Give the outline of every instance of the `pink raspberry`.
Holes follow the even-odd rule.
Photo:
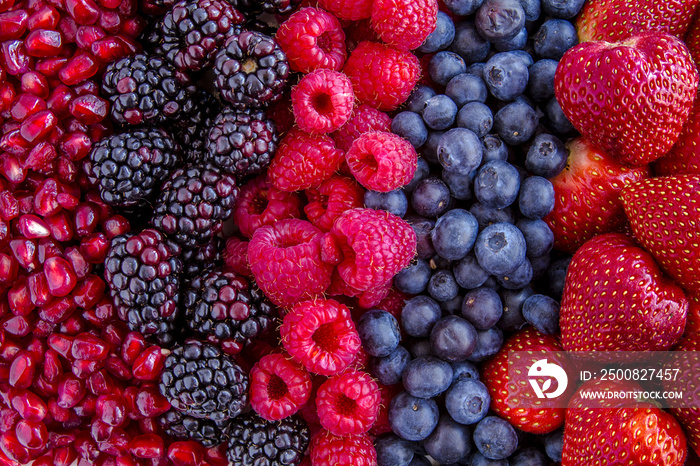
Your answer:
[[[306,189],[319,184],[333,175],[338,169],[344,157],[344,152],[338,149],[332,139],[328,136],[318,134],[314,135],[295,128],[290,131],[282,140],[268,170],[269,179],[276,188],[285,191],[294,191]]]
[[[353,370],[348,370],[340,374],[329,378],[318,390],[316,398],[316,404],[321,425],[331,433],[338,436],[363,434],[367,432],[377,419],[380,401],[380,395],[378,385],[367,372]]]
[[[395,318],[400,319],[400,315],[407,300],[413,296],[402,292],[392,287],[385,298],[381,302],[374,306],[374,308],[386,311],[393,315]]]
[[[421,71],[418,57],[407,51],[401,51],[389,45],[366,41],[360,43],[350,55],[343,70],[350,79],[355,95],[359,101],[379,110],[390,111],[395,109],[406,100],[420,77]]]
[[[245,237],[250,238],[256,229],[264,225],[269,225],[279,220],[287,218],[299,218],[301,214],[300,207],[300,200],[298,194],[281,191],[273,186],[264,174],[252,179],[240,188],[240,193],[233,214],[233,219],[240,231]]]
[[[312,439],[310,445],[310,451],[311,463],[315,466],[377,466],[377,454],[372,441],[370,437],[366,434],[351,436],[336,436],[324,430],[317,433]]]
[[[389,407],[391,400],[403,390],[403,387],[400,383],[395,385],[387,386],[378,383],[381,401],[377,419],[369,432],[372,435],[378,436],[392,431],[388,418]]]
[[[371,23],[369,18],[352,22],[345,26],[346,40],[346,48],[349,54],[363,41],[382,42],[375,30],[371,27]]]
[[[293,359],[301,363],[311,372],[327,376],[333,375],[345,369],[353,360],[361,345],[360,339],[351,317],[349,309],[344,305],[334,300],[326,299],[315,299],[298,303],[290,309],[284,317],[280,332],[280,336],[283,346]]]
[[[333,14],[338,18],[345,20],[355,21],[371,17],[371,13],[373,0],[318,0],[319,5]]]
[[[304,212],[310,222],[323,231],[329,231],[337,217],[347,210],[358,207],[363,207],[364,203],[364,189],[356,182],[351,178],[339,175],[336,175],[323,182],[317,187],[307,189],[305,192],[308,202],[304,207]]]
[[[408,141],[393,133],[375,131],[362,134],[354,141],[346,154],[346,161],[351,172],[360,184],[368,189],[381,192],[388,192],[399,188],[410,182],[415,172],[417,165],[417,153],[415,149]]]
[[[381,131],[390,132],[392,118],[384,112],[375,109],[365,104],[360,104],[355,110],[351,118],[340,128],[334,133],[331,136],[335,141],[338,148],[346,152],[350,149],[353,141],[363,133],[371,131]]]
[[[310,133],[320,133],[325,134],[336,130],[345,124],[352,114],[354,103],[354,96],[351,83],[347,76],[340,72],[331,70],[319,69],[308,74],[292,89],[291,94],[293,112],[299,128]]]
[[[235,236],[233,236],[227,239],[223,253],[224,264],[226,268],[247,277],[252,277],[247,255],[249,242]]]
[[[333,273],[330,286],[327,290],[327,294],[331,296],[346,296],[355,298],[354,304],[363,310],[375,307],[387,297],[392,285],[392,280],[366,290],[359,290],[349,285],[341,278],[336,269]]]
[[[373,0],[371,18],[372,26],[384,42],[403,50],[411,50],[419,47],[436,27],[437,22],[438,0]]]
[[[321,261],[321,231],[307,221],[296,219],[278,220],[274,225],[266,225],[257,229],[250,241],[248,249],[248,258],[251,270],[258,285],[273,303],[282,307],[288,307],[300,301],[321,295],[329,285],[333,267]]]
[[[308,401],[312,388],[311,377],[304,367],[289,359],[287,355],[274,353],[263,357],[254,365],[250,372],[250,401],[252,409],[265,419],[272,421],[283,419],[297,412]]]
[[[316,8],[306,7],[300,9],[281,24],[276,34],[277,41],[286,55],[290,66],[292,70],[307,73],[320,68],[340,71],[347,57],[345,42],[345,34],[340,23],[336,17],[326,11]]]

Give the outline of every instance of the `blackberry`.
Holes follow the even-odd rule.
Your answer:
[[[162,42],[156,51],[179,70],[190,70],[195,71],[212,67],[215,52],[224,44],[227,37],[233,33],[236,26],[242,24],[246,18],[228,2],[221,0],[180,0],[165,15],[160,23]]]
[[[105,278],[120,318],[127,323],[130,329],[156,338],[160,345],[169,346],[174,342],[174,324],[179,314],[179,289],[182,264],[178,256],[180,252],[179,247],[167,241],[161,233],[152,229],[146,229],[137,234],[126,234],[117,236],[112,240],[110,249],[105,260]]]
[[[143,206],[152,198],[157,187],[177,166],[180,160],[180,149],[176,142],[162,130],[154,127],[140,127],[106,137],[93,146],[89,155],[89,161],[85,167],[89,180],[97,186],[102,200],[109,205],[123,207]]]
[[[228,435],[230,420],[218,421],[214,421],[206,419],[201,419],[189,416],[175,409],[170,409],[159,418],[159,422],[165,433],[179,440],[193,440],[198,442],[207,448],[216,446],[228,441]]]
[[[260,417],[255,412],[251,412],[238,418],[231,423],[229,442],[227,457],[232,464],[239,465],[274,466],[289,466],[298,465],[302,460],[309,443],[310,436],[308,427],[299,416],[294,415],[278,421],[268,421]]]
[[[234,354],[240,352],[248,343],[273,326],[274,308],[254,282],[234,272],[217,270],[208,272],[194,279],[184,297],[184,306],[186,310],[186,319],[188,327],[209,341],[222,347],[227,353]]]
[[[214,236],[210,242],[204,245],[191,249],[184,248],[181,255],[183,263],[183,275],[185,282],[190,281],[199,275],[205,272],[219,267],[223,265],[223,259],[222,252],[225,248],[225,240],[219,236]]]
[[[284,89],[290,71],[286,55],[273,38],[259,32],[243,30],[229,37],[224,45],[217,53],[214,64],[215,78],[214,84],[221,94],[222,98],[236,108],[244,109],[251,107],[258,108],[266,106],[280,97]]]
[[[107,67],[102,80],[102,91],[110,102],[111,117],[117,124],[126,125],[152,124],[159,126],[164,126],[175,120],[186,117],[194,109],[186,79],[161,57],[143,54],[137,54],[111,63]]]
[[[249,383],[247,374],[233,359],[222,353],[220,349],[210,344],[190,339],[182,345],[174,348],[165,361],[159,387],[161,394],[167,398],[173,408],[189,416],[216,422],[224,421],[238,416],[247,404]]]
[[[290,14],[298,8],[300,0],[265,0],[261,1],[249,0],[232,0],[232,2],[237,8],[246,13],[248,17],[254,16],[264,11],[265,12],[271,14],[286,15]]]
[[[188,118],[178,122],[174,133],[180,143],[183,150],[183,158],[190,164],[202,165],[204,160],[207,149],[206,147],[209,130],[213,124],[214,118],[220,113],[220,103],[210,93],[200,88],[194,98],[195,106],[192,115]]]
[[[234,177],[214,167],[204,167],[190,166],[189,168],[175,170],[164,184],[156,202],[151,224],[186,249],[193,249],[211,242],[213,237],[222,230],[223,221],[231,216],[239,191]]]
[[[225,108],[215,119],[208,135],[206,160],[227,172],[242,178],[248,175],[259,173],[269,165],[278,145],[278,137],[275,123],[270,119],[266,118],[264,112],[249,112]]]

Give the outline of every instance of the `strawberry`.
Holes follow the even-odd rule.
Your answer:
[[[667,366],[673,369],[678,369],[681,376],[664,382],[664,389],[670,391],[679,391],[683,393],[683,399],[670,401],[672,413],[684,428],[688,437],[688,443],[695,452],[700,456],[700,337],[700,333],[694,333],[685,336],[674,349],[676,358]]]
[[[560,406],[573,394],[573,384],[569,384],[566,391],[556,398],[537,399],[529,383],[521,384],[524,380],[510,380],[509,373],[512,374],[519,369],[526,373],[534,362],[544,358],[563,367],[565,364],[561,354],[562,348],[555,337],[543,334],[530,326],[513,335],[508,339],[498,353],[483,366],[481,374],[483,382],[488,389],[491,397],[490,409],[516,427],[526,432],[540,434],[551,432],[561,426],[564,421],[564,408]],[[508,353],[514,351],[531,351],[531,356],[519,359]],[[556,390],[556,384],[551,390]]]
[[[618,195],[624,185],[646,178],[649,174],[648,166],[630,167],[621,164],[592,145],[587,139],[580,137],[567,142],[569,153],[566,168],[551,180],[555,193],[555,207],[544,219],[554,234],[555,248],[572,254],[586,241],[599,234],[617,230],[625,220],[622,204]]]
[[[700,13],[694,17],[686,34],[685,33],[684,41],[688,47],[692,56],[696,63],[700,63]]]
[[[682,39],[690,25],[692,17],[700,2],[696,0],[587,0],[576,22],[580,42],[602,40],[613,42],[623,40],[635,34],[651,30],[669,33]]]
[[[599,41],[582,43],[568,50],[560,61],[555,74],[555,95],[564,113],[578,131],[605,152],[624,163],[636,165],[646,164],[666,154],[676,141],[691,110],[698,82],[698,74],[687,47],[680,39],[666,33],[647,32],[629,38],[622,42],[614,43]]]
[[[700,151],[696,150],[700,142],[700,98],[696,97],[691,112],[683,127],[678,139],[669,152],[665,155],[653,163],[653,168],[655,175],[659,176],[668,175],[674,175],[696,173],[700,173]]]
[[[700,294],[694,294],[688,293],[687,296],[689,305],[688,309],[688,313],[686,325],[684,333],[686,336],[692,333],[696,333],[700,334]]]
[[[630,401],[595,401],[584,398],[580,395],[582,391],[637,390],[641,389],[636,383],[593,380],[582,385],[570,401],[566,415],[561,466],[683,466],[687,453],[687,442],[681,427],[671,414],[648,402],[639,402],[631,406],[620,406]]]
[[[635,238],[643,247],[653,255],[664,271],[672,277],[688,291],[695,293],[700,292],[700,174],[659,177],[638,181],[623,188],[620,195],[627,216]]]
[[[688,303],[682,289],[662,273],[651,255],[636,245],[630,237],[616,233],[608,233],[589,240],[575,253],[569,265],[560,310],[561,341],[565,350],[572,351],[661,351],[668,350],[681,336],[685,325]]]

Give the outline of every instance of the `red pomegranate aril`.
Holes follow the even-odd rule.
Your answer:
[[[169,447],[167,453],[168,459],[173,462],[174,466],[199,466],[202,464],[204,457],[203,447],[198,442],[192,441],[178,441],[172,443]]]
[[[90,52],[101,61],[106,62],[110,62],[115,61],[129,54],[129,49],[126,45],[125,41],[118,37],[114,36],[110,36],[103,39],[97,40],[90,45]]]
[[[50,87],[46,78],[42,74],[32,71],[23,74],[21,78],[21,89],[23,92],[35,95],[43,99],[47,99],[50,94]]]
[[[41,398],[31,391],[25,390],[20,392],[12,398],[12,407],[22,419],[33,422],[38,422],[43,421],[47,413],[47,405]]]
[[[56,159],[58,154],[54,145],[54,144],[48,141],[42,141],[36,145],[31,149],[24,162],[24,167],[40,172],[44,172],[49,165]],[[33,117],[28,118],[30,119],[24,120],[26,124]]]
[[[33,461],[32,466],[54,466],[53,456],[53,452],[48,452]]]
[[[38,267],[39,264],[37,256],[37,247],[36,242],[25,238],[17,238],[10,241],[10,248],[14,256],[22,267],[27,270],[32,270]]]
[[[205,462],[211,466],[228,466],[229,464],[226,453],[227,446],[226,441],[220,445],[216,447],[205,448]]]
[[[83,123],[87,125],[91,125],[100,122],[107,116],[108,110],[108,102],[105,100],[95,95],[88,94],[80,96],[73,100],[70,105],[70,110],[71,114]]]
[[[86,460],[95,461],[98,457],[100,453],[94,441],[90,437],[88,433],[84,431],[80,431],[76,436],[75,440],[74,447],[79,456],[80,457]]]
[[[57,333],[53,333],[47,338],[47,342],[48,346],[66,359],[70,359],[71,350],[74,338],[70,336]]]
[[[78,47],[84,50],[89,50],[92,43],[98,40],[102,39],[108,35],[105,32],[101,27],[95,26],[81,26],[77,28],[75,40]]]
[[[4,253],[0,253],[0,286],[6,287],[15,282],[17,279],[19,268],[19,264],[15,258],[9,255]]]
[[[101,420],[105,424],[116,427],[124,424],[127,420],[126,405],[122,397],[117,395],[102,395],[97,398],[96,414]]]
[[[14,316],[4,320],[2,324],[2,328],[8,333],[15,336],[22,337],[27,336],[32,329],[33,324],[35,319],[33,315],[30,314],[25,316]]]
[[[0,65],[2,65],[8,74],[18,76],[32,69],[34,64],[31,56],[27,52],[24,42],[20,40],[8,40],[1,43],[0,46]]]
[[[44,264],[44,273],[47,280],[50,293],[54,296],[59,297],[63,297],[69,294],[77,284],[77,277],[69,262],[61,257],[49,257]]]
[[[4,132],[3,137],[0,137],[0,149],[4,150],[8,153],[15,156],[24,156],[28,151],[30,146],[20,135],[19,129],[15,129]],[[15,182],[16,178],[14,175],[11,181]],[[23,176],[19,181],[24,181]]]
[[[123,344],[121,347],[121,358],[128,364],[134,365],[133,364],[144,349],[146,345],[145,337],[140,332],[129,332],[123,340]]]
[[[69,87],[64,84],[58,84],[52,91],[46,102],[47,108],[51,110],[56,116],[60,118],[67,115],[69,111],[69,105],[71,101],[75,96],[75,94]]]
[[[49,5],[44,5],[31,14],[28,19],[28,28],[33,31],[39,29],[55,30],[56,27],[60,19],[60,15],[56,9]]]
[[[134,406],[138,414],[147,418],[156,417],[164,413],[170,408],[170,404],[165,397],[161,395],[157,387],[143,387],[136,394],[134,401]]]
[[[56,214],[45,218],[45,222],[50,232],[51,237],[60,242],[69,242],[73,237],[73,227],[72,222],[67,212],[61,211]]]
[[[39,362],[43,360],[44,355],[48,348],[47,347],[45,339],[41,338],[32,335],[27,339],[25,349],[30,355],[35,362]]]
[[[7,82],[0,82],[0,113],[6,112],[16,96],[16,91],[14,87],[11,83]]]
[[[78,169],[72,161],[66,157],[60,156],[56,162],[56,166],[55,170],[58,176],[59,180],[65,183],[75,183],[77,179],[79,173]]]
[[[52,349],[48,349],[44,355],[43,370],[43,377],[49,382],[53,382],[58,380],[63,373],[63,367],[59,355],[56,351]]]
[[[15,197],[12,192],[6,190],[1,192],[0,193],[0,218],[7,221],[17,217],[20,215],[19,202]]]
[[[34,143],[46,139],[55,128],[58,123],[58,120],[50,110],[44,110],[27,117],[22,123],[20,127],[20,135],[29,143]]]
[[[60,54],[63,48],[63,39],[62,35],[59,31],[46,29],[35,29],[26,36],[25,43],[28,54],[34,57],[40,58],[55,57]]]
[[[0,347],[0,360],[11,363],[18,352],[22,350],[22,348],[17,340],[8,335],[3,335],[3,343]],[[9,385],[6,387],[10,388]],[[0,394],[2,393],[0,390]]]
[[[73,210],[79,203],[79,198],[71,194],[67,193],[57,193],[56,199],[59,205],[65,209],[69,210]]]
[[[55,298],[46,305],[39,309],[39,318],[53,324],[65,323],[70,319],[73,312],[77,309],[77,305],[71,296],[66,296],[68,297]],[[79,333],[80,329],[75,333],[75,334]]]
[[[135,456],[139,458],[157,458],[164,455],[164,441],[160,436],[153,434],[144,434],[133,438],[129,444],[129,451]]]
[[[100,337],[106,342],[117,348],[123,345],[129,333],[129,329],[125,322],[116,320],[109,323],[102,328]],[[106,295],[99,305],[101,306],[112,301]]]
[[[121,15],[117,11],[111,10],[107,10],[100,16],[98,24],[106,33],[112,34],[116,34],[120,31],[121,27],[122,19]]]
[[[30,449],[38,449],[46,445],[48,434],[47,428],[43,422],[33,422],[25,420],[21,420],[16,424],[15,433],[20,444]]]
[[[119,214],[115,214],[107,219],[102,226],[103,231],[108,239],[111,240],[115,237],[129,232],[131,228],[129,220]]]
[[[15,98],[10,108],[10,115],[17,121],[23,121],[29,116],[47,108],[47,104],[43,99],[36,95],[28,93],[23,93]]]
[[[97,208],[89,204],[85,203],[76,208],[74,215],[75,230],[79,237],[84,237],[94,232],[98,225],[99,221],[99,213]]]
[[[87,332],[77,335],[73,342],[71,354],[75,359],[94,361],[101,361],[107,358],[110,348],[104,341],[92,334]]]
[[[122,360],[114,356],[109,356],[105,365],[109,373],[122,380],[128,380],[132,378],[131,370],[129,368]]]
[[[87,379],[92,374],[103,367],[104,367],[104,361],[75,360],[71,364],[71,370],[73,374],[80,379]]]
[[[113,428],[112,434],[108,440],[99,444],[98,448],[103,452],[109,455],[119,457],[128,454],[128,448],[131,436],[122,429],[120,428]],[[119,464],[118,460],[115,464]]]
[[[9,306],[12,313],[19,316],[28,315],[35,307],[31,299],[31,295],[25,279],[20,279],[8,292],[7,297]]]
[[[107,373],[105,369],[101,369],[90,375],[90,376],[87,380],[87,388],[92,394],[100,396],[105,395],[116,396],[115,393],[119,393],[121,390],[116,384],[111,376]],[[99,397],[98,399],[98,410],[99,408]]]
[[[66,0],[65,3],[66,8],[69,14],[75,19],[76,23],[83,25],[90,25],[95,23],[99,18],[101,12],[98,6],[91,0]]]
[[[142,433],[151,433],[161,435],[164,433],[159,423],[158,418],[143,418],[138,420],[138,427]]]
[[[53,461],[55,466],[70,466],[77,459],[78,455],[74,448],[70,445],[66,445],[58,447],[53,450]],[[71,443],[75,440],[71,439],[70,441]]]
[[[58,213],[61,209],[57,199],[59,187],[57,181],[51,177],[42,182],[37,191],[33,201],[33,208],[36,213],[44,217],[50,216]]]
[[[50,236],[50,230],[43,220],[35,215],[29,214],[21,216],[18,222],[18,227],[21,234],[27,238],[33,239],[36,238],[44,238]]]
[[[99,419],[93,419],[90,425],[90,430],[91,436],[96,442],[100,443],[108,440],[112,434],[113,426],[110,425],[104,422]]]
[[[16,461],[21,464],[27,464],[31,459],[31,455],[29,449],[28,449],[20,443],[14,430],[12,430],[2,434],[0,437],[0,448],[4,454],[8,456],[12,460]]]
[[[38,258],[40,263],[44,264],[48,258],[55,257],[61,257],[63,254],[63,250],[60,244],[51,238],[43,238],[39,240],[38,247]]]
[[[97,397],[91,394],[86,394],[86,396],[73,408],[73,412],[78,416],[82,418],[91,418],[95,416],[96,412],[96,403]]]
[[[26,11],[22,9],[11,11],[0,14],[0,41],[4,41],[10,39],[19,39],[23,35],[27,28],[29,15]]]
[[[97,304],[104,294],[106,285],[103,279],[96,275],[89,275],[79,283],[73,291],[72,296],[78,307],[85,309],[91,308]]]
[[[10,385],[19,389],[30,387],[36,371],[36,363],[29,353],[25,351],[20,351],[16,356],[10,367],[9,379],[8,381]]]
[[[80,96],[85,95],[98,95],[100,91],[99,85],[96,81],[92,80],[86,80],[72,87],[76,94],[76,95]]]
[[[58,147],[61,154],[65,156],[72,161],[76,161],[81,160],[88,155],[92,146],[92,142],[87,134],[81,131],[76,131],[65,134],[60,142]],[[80,96],[71,103],[71,112],[75,111],[73,105],[76,102],[80,103],[87,100],[100,98],[93,96]],[[104,105],[104,114],[99,118],[102,119],[106,116],[107,106],[107,102],[103,101]],[[81,118],[74,113],[73,113],[77,117]]]
[[[65,84],[70,86],[92,77],[97,73],[99,66],[91,53],[83,51],[78,51],[74,56],[67,61],[63,67],[59,70],[58,75],[59,79]]]
[[[31,274],[27,279],[27,284],[30,294],[30,299],[35,306],[40,307],[45,306],[52,299],[45,276],[41,271]]]
[[[84,381],[79,379],[72,373],[66,373],[60,380],[58,388],[58,395],[57,402],[58,406],[67,409],[72,408],[78,404],[83,398],[86,392]]]
[[[66,422],[70,417],[71,412],[68,409],[60,407],[54,399],[50,399],[48,402],[48,407],[49,413],[53,418],[55,420],[59,422]]]
[[[0,432],[6,432],[12,430],[20,419],[20,414],[14,409],[4,408],[0,410]]]
[[[40,374],[39,376],[35,377],[32,388],[38,395],[46,399],[57,396],[58,392],[59,382],[57,381],[50,382],[45,380]]]
[[[133,365],[132,373],[135,378],[141,380],[154,380],[159,379],[161,374],[166,357],[169,351],[167,353],[158,346],[152,346],[143,351],[136,359]]]
[[[77,247],[68,247],[64,253],[64,257],[70,264],[72,269],[75,273],[77,278],[81,279],[85,277],[90,273],[92,269],[92,265],[86,261],[83,255]]]
[[[19,208],[20,210],[20,214],[24,214],[33,213],[34,193],[31,191],[23,190],[15,191],[15,196],[18,201]],[[31,188],[30,186],[33,182],[33,178],[40,175],[30,173],[26,181],[26,185]]]
[[[79,248],[80,251],[87,261],[94,264],[103,264],[110,247],[110,242],[101,231],[90,235],[82,239]]]

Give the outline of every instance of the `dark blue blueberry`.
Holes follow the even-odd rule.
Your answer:
[[[555,194],[553,184],[546,178],[534,175],[526,178],[521,184],[520,190],[518,198],[518,203],[521,214],[532,219],[541,219],[553,210],[555,202]]]
[[[465,104],[469,102],[485,102],[488,95],[488,90],[483,80],[479,76],[469,73],[463,73],[452,78],[446,86],[445,94],[449,96],[456,104],[460,108]]]
[[[409,294],[417,294],[422,293],[426,289],[432,274],[432,271],[427,261],[419,259],[407,267],[403,269],[395,275],[393,282],[394,286],[401,292]]]
[[[452,362],[451,364],[453,371],[453,385],[457,380],[467,379],[480,380],[480,374],[477,366],[473,363],[469,361],[460,361],[458,362]]]
[[[430,336],[430,346],[432,354],[450,362],[462,361],[467,359],[471,354],[476,346],[477,338],[477,333],[475,328],[466,320],[458,316],[453,315],[444,317],[437,322],[432,328]]]
[[[509,422],[501,418],[494,416],[487,416],[478,423],[474,430],[473,439],[478,449],[486,458],[493,459],[504,459],[514,453],[518,445],[518,438],[515,430]]]
[[[502,141],[498,135],[494,134],[490,134],[483,137],[482,141],[483,151],[482,163],[486,163],[495,160],[499,160],[506,161],[508,158],[508,146]]]
[[[534,294],[524,301],[522,309],[523,317],[534,327],[543,334],[555,334],[559,332],[559,326],[560,306],[559,302],[548,296],[540,294]]]
[[[563,429],[559,429],[545,436],[544,441],[545,452],[550,459],[555,462],[559,462],[562,460],[563,440]]]
[[[437,253],[444,258],[451,260],[459,260],[466,256],[473,247],[478,233],[478,223],[475,217],[469,212],[463,209],[456,208],[448,211],[438,219],[431,234],[432,243]]]
[[[461,315],[473,324],[478,330],[484,330],[492,327],[497,324],[503,313],[503,307],[501,299],[498,293],[494,289],[483,287],[479,287],[466,292],[462,305]]]
[[[442,316],[440,307],[437,301],[430,297],[423,295],[419,295],[408,300],[403,306],[400,317],[402,327],[407,335],[415,337],[427,337],[435,324]]]
[[[388,418],[390,426],[393,432],[400,437],[407,440],[418,441],[425,439],[430,435],[438,423],[439,417],[439,412],[437,404],[434,400],[415,397],[404,391],[395,396],[390,403],[388,413]]]
[[[468,66],[467,69],[467,73],[472,74],[479,77],[483,80],[484,78],[484,73],[485,63],[483,62],[477,62],[479,63],[474,63]]]
[[[438,142],[437,151],[438,160],[444,169],[465,174],[469,174],[481,164],[483,151],[483,147],[479,138],[473,131],[463,128],[453,128],[444,133]]]
[[[556,134],[563,136],[574,135],[576,131],[573,125],[568,119],[562,110],[558,101],[554,97],[548,101],[545,107],[545,112],[547,127]]]
[[[510,459],[510,466],[548,466],[548,462],[543,453],[534,447],[526,447],[516,452]]]
[[[503,314],[497,325],[498,327],[507,332],[511,332],[519,329],[528,324],[522,313],[522,306],[524,301],[529,297],[535,294],[531,287],[527,286],[517,290],[501,289],[499,292],[503,305]]]
[[[457,296],[459,292],[459,287],[455,280],[451,270],[447,269],[441,269],[434,272],[428,283],[427,290],[429,295],[439,302],[448,301]]]
[[[455,26],[452,20],[448,15],[441,11],[438,11],[437,16],[436,27],[428,36],[423,43],[417,50],[422,53],[433,53],[447,48],[453,41],[455,34]]]
[[[553,233],[545,221],[538,219],[531,219],[521,218],[516,224],[524,236],[526,243],[528,257],[538,257],[543,256],[549,253],[553,247],[554,237]]]
[[[469,357],[469,360],[475,362],[480,362],[488,360],[497,354],[503,345],[504,339],[502,330],[497,327],[484,330],[479,330],[477,333],[477,344],[475,349]]]
[[[410,353],[413,358],[431,355],[431,351],[429,339],[422,339],[416,339],[412,341],[408,344],[408,348]]]
[[[430,164],[435,165],[440,165],[437,156],[437,146],[441,137],[446,131],[429,130],[428,134],[428,138],[425,144],[421,148],[420,152],[424,159]]]
[[[453,198],[459,200],[471,200],[473,197],[473,184],[476,173],[476,169],[468,174],[464,174],[460,172],[446,170],[442,171],[441,179],[446,183],[449,188]]]
[[[475,245],[475,254],[480,266],[489,273],[495,275],[505,275],[516,269],[526,259],[526,244],[523,236],[519,229],[513,224],[501,222],[492,224],[488,226],[479,233]]]
[[[568,156],[568,151],[562,141],[557,137],[547,133],[542,133],[535,137],[532,144],[529,149],[524,164],[526,169],[533,174],[545,178],[550,179],[557,175],[563,170],[566,165]]]
[[[458,110],[456,104],[447,96],[443,94],[438,94],[427,101],[422,113],[423,120],[428,127],[434,130],[445,130],[451,127],[455,120]]]
[[[391,131],[409,141],[415,148],[419,148],[427,141],[428,131],[421,115],[410,111],[404,111],[396,115],[393,119],[391,125]]]
[[[516,200],[520,186],[520,176],[518,171],[514,166],[509,163],[504,161],[495,160],[486,163],[480,167],[477,173],[474,184],[475,195],[479,202],[488,207],[500,209],[510,206]]]
[[[499,40],[493,44],[495,49],[500,52],[506,52],[519,50],[523,49],[526,45],[528,40],[528,32],[524,26],[515,37],[505,40]]]
[[[568,267],[572,257],[566,257],[553,261],[551,264],[548,273],[548,280],[550,292],[553,297],[557,299],[561,299],[563,293]]]
[[[447,8],[456,15],[461,16],[468,16],[474,13],[480,7],[484,0],[444,0],[444,3]]]
[[[470,130],[476,134],[479,138],[486,136],[492,128],[493,124],[493,114],[489,106],[481,102],[468,102],[459,111],[456,118],[456,125],[461,128],[465,128]]]
[[[486,63],[484,70],[484,79],[490,93],[499,100],[508,101],[514,100],[524,92],[527,86],[529,74],[527,66],[517,57],[513,54],[509,53],[495,53]]]
[[[554,96],[554,76],[558,63],[557,61],[549,59],[541,59],[534,63],[529,69],[529,80],[527,89],[527,93],[534,101],[541,102],[546,101]]]
[[[517,99],[498,110],[494,116],[494,129],[504,142],[513,146],[521,144],[528,140],[533,136],[538,124],[538,116],[536,111],[523,99]]]
[[[470,453],[471,447],[471,429],[465,425],[457,423],[447,415],[442,415],[433,433],[423,442],[423,446],[428,454],[436,461],[440,464],[445,464],[454,463],[464,458]]]
[[[386,356],[382,357],[370,357],[369,364],[369,370],[372,376],[376,378],[380,383],[387,386],[396,384],[401,382],[402,372],[411,359],[409,352],[405,347],[399,345],[393,352]]]
[[[541,0],[541,7],[545,14],[557,18],[568,19],[572,18],[578,14],[586,0]]]
[[[431,258],[429,262],[432,269],[435,270],[449,269],[452,265],[452,261],[444,258],[436,254],[436,255]]]
[[[450,47],[452,51],[458,54],[464,59],[467,64],[472,64],[482,62],[486,59],[490,50],[490,42],[485,39],[479,34],[473,21],[463,21],[455,25],[455,37]]]
[[[453,266],[453,274],[457,283],[462,287],[468,290],[474,289],[480,287],[487,279],[490,275],[479,264],[473,252],[457,262]]]
[[[533,278],[533,269],[529,259],[526,258],[517,268],[507,274],[496,277],[498,282],[501,287],[512,290],[519,289],[529,284]]]
[[[402,380],[404,388],[412,395],[421,398],[432,398],[444,392],[451,385],[453,374],[450,364],[434,356],[426,356],[411,360],[406,366],[402,374]]]
[[[480,202],[476,202],[470,207],[469,211],[477,218],[480,230],[482,230],[491,224],[504,222],[511,223],[515,223],[515,215],[512,210],[508,207],[502,209],[498,209],[486,206]]]
[[[434,220],[414,215],[413,216],[409,216],[404,219],[413,228],[417,238],[417,253],[416,257],[419,259],[430,259],[435,253],[430,236],[435,224]]]
[[[430,172],[430,168],[428,163],[425,158],[421,157],[417,157],[417,163],[416,170],[413,177],[411,181],[403,187],[403,189],[407,196],[411,194],[416,185],[422,180],[428,177]]]
[[[453,383],[446,393],[445,400],[445,407],[450,416],[456,421],[462,424],[467,425],[475,424],[483,419],[488,412],[491,400],[488,390],[482,382],[473,378],[462,378]]]
[[[540,17],[541,11],[541,0],[519,0],[522,7],[525,12],[526,21],[531,22],[536,21]]]
[[[524,50],[512,50],[514,51],[506,52],[520,59],[528,68],[533,65],[534,61],[533,57],[532,56],[528,51]]]
[[[436,91],[430,87],[423,84],[418,84],[414,89],[410,95],[406,102],[406,108],[410,111],[416,113],[421,113],[424,107],[427,100],[432,97],[436,95]]]
[[[365,350],[369,355],[379,357],[386,356],[395,350],[400,341],[400,331],[398,323],[395,317],[386,311],[380,310],[371,310],[364,313],[360,318],[357,324],[357,330]]]
[[[461,309],[461,304],[463,300],[463,296],[459,294],[452,299],[447,301],[443,301],[439,303],[443,315],[455,315],[460,313]]]
[[[387,211],[399,217],[403,217],[406,213],[408,208],[408,202],[406,195],[402,189],[397,189],[397,190],[386,192],[380,192],[368,190],[364,195],[364,206],[368,208]]]
[[[377,455],[377,466],[408,466],[411,462],[414,456],[414,449],[412,443],[392,433],[388,433],[377,438],[374,443]]]
[[[456,53],[449,51],[439,51],[430,60],[428,67],[430,76],[435,83],[446,85],[456,75],[466,72],[466,64],[464,59]]]
[[[415,213],[420,216],[430,218],[434,218],[440,216],[448,210],[450,206],[450,191],[447,185],[441,179],[431,177],[420,181],[413,191],[411,197],[411,205]]]
[[[533,280],[538,280],[545,276],[549,268],[551,260],[550,254],[547,253],[541,256],[529,257],[530,262],[533,270]]]
[[[578,43],[578,38],[575,26],[571,22],[561,19],[549,19],[543,23],[534,38],[534,51],[542,58],[547,58],[559,61],[566,51]]]
[[[485,0],[476,13],[475,22],[476,27],[480,35],[491,42],[496,42],[510,39],[516,36],[525,25],[526,18],[524,9],[517,0]]]
[[[510,466],[507,459],[496,460],[492,460],[484,457],[481,453],[477,451],[470,459],[466,466]]]
[[[432,466],[432,463],[424,456],[417,454],[415,454],[413,459],[409,465],[407,466]]]

